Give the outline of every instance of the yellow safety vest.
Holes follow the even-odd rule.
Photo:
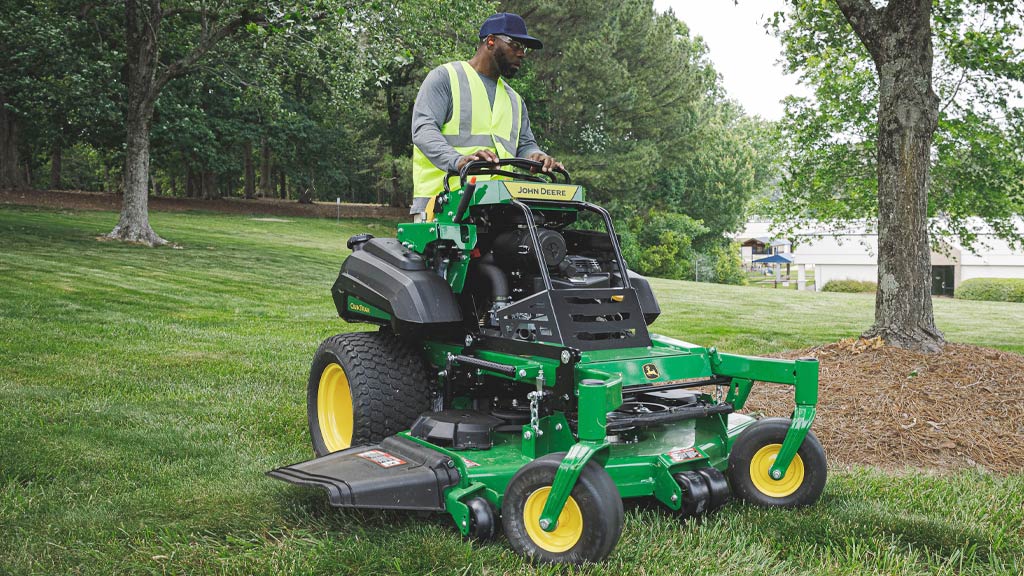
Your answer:
[[[444,64],[449,76],[452,99],[452,117],[441,128],[442,135],[462,156],[484,149],[493,150],[500,159],[516,157],[523,108],[521,97],[499,77],[492,107],[485,87],[478,74],[467,61]],[[413,154],[414,197],[435,197],[443,188],[446,171],[436,166],[414,145]],[[458,186],[458,179],[454,178],[449,182],[453,188]],[[488,178],[480,176],[478,182]]]

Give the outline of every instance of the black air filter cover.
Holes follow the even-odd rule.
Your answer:
[[[426,413],[420,416],[412,426],[410,432],[412,436],[425,440],[441,447],[448,447],[456,449],[488,449],[492,447],[491,433],[494,428],[504,422],[500,419],[475,411],[450,409],[437,412]]]

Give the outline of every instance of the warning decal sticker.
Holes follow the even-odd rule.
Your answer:
[[[668,452],[669,458],[675,463],[689,461],[704,458],[695,448],[689,447],[687,448],[676,448]]]
[[[466,468],[471,468],[475,467],[480,466],[480,464],[467,458],[463,457],[462,459],[464,463]]]
[[[356,454],[356,456],[370,461],[384,468],[389,468],[405,464],[407,463],[403,460],[380,450],[372,450]]]

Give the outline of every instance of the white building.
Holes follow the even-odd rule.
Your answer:
[[[813,229],[800,230],[794,235],[792,255],[800,279],[808,268],[814,268],[814,287],[819,291],[828,281],[848,279],[877,282],[877,236],[872,227],[862,224],[836,231],[817,231]],[[1024,278],[1024,251],[1012,248],[1008,243],[995,237],[979,220],[973,227],[981,232],[973,252],[955,243],[944,244],[942,250],[933,250],[931,256],[933,284],[933,294],[950,296],[963,281],[973,278]],[[770,226],[767,222],[750,222],[745,231],[734,238],[742,243],[752,238],[771,237]],[[1019,232],[1024,235],[1024,220],[1017,218],[1016,225]]]

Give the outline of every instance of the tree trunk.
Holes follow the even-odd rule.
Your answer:
[[[255,180],[255,166],[252,157],[252,146],[251,142],[247,140],[244,144],[244,148],[243,152],[244,158],[244,198],[251,199],[255,198],[256,189]]]
[[[271,152],[267,136],[263,136],[260,143],[261,153],[260,171],[259,194],[261,197],[270,198],[274,196],[274,189],[272,175]]]
[[[125,43],[127,90],[126,124],[127,130],[125,173],[125,187],[120,221],[107,238],[143,243],[150,246],[168,243],[153,232],[148,222],[148,209],[149,137],[155,102],[162,88],[172,79],[185,74],[223,39],[262,17],[246,10],[229,19],[218,27],[211,27],[209,23],[218,21],[218,14],[209,12],[205,7],[198,13],[203,28],[195,46],[180,59],[163,66],[159,75],[156,74],[159,61],[159,35],[164,12],[160,0],[125,0]]]
[[[836,0],[872,56],[879,79],[879,99],[877,149],[878,175],[878,280],[874,325],[865,333],[865,337],[881,336],[887,343],[903,348],[927,352],[940,351],[945,341],[934,320],[931,296],[931,271],[927,213],[932,143],[938,117],[938,98],[932,88],[933,55],[931,21],[932,0],[892,0],[883,10],[874,9],[869,0]]]
[[[288,199],[288,196],[286,182],[286,174],[284,170],[279,170],[279,193],[281,199]]]
[[[59,190],[62,186],[61,182],[62,168],[62,146],[58,143],[54,143],[51,152],[51,166],[49,188],[53,190]]]
[[[195,198],[198,196],[195,175],[191,163],[187,167],[185,196],[189,198]]]
[[[148,189],[150,156],[149,125],[152,115],[152,104],[147,114],[145,110],[133,110],[129,104],[127,140],[124,181],[125,185],[119,222],[107,237],[111,239],[140,243],[149,246],[161,245],[168,243],[154,232],[148,223]]]
[[[18,122],[16,115],[5,107],[7,102],[4,94],[0,92],[0,189],[20,189],[26,187],[23,169],[20,162],[18,147],[19,143]]]
[[[127,101],[126,120],[127,132],[123,198],[119,222],[106,238],[144,244],[148,246],[167,244],[151,229],[148,218],[148,190],[150,159],[150,131],[156,97],[155,73],[157,68],[158,46],[157,36],[160,22],[160,0],[150,0],[148,7],[142,7],[134,0],[127,0],[125,9],[126,17]]]
[[[298,203],[303,204],[312,204],[315,196],[315,181],[314,176],[310,174],[305,181],[309,183],[299,194],[298,197]]]
[[[403,113],[403,108],[401,100],[391,84],[387,84],[385,88],[385,96],[388,113],[389,133],[391,157],[391,176],[386,186],[389,197],[389,206],[406,208],[410,205],[407,191],[402,190],[396,162],[394,159],[403,156],[406,152],[406,138],[411,138],[406,123],[402,123]]]
[[[206,200],[215,199],[219,197],[216,184],[216,174],[210,170],[204,169],[201,176],[202,180],[201,184],[202,192],[202,198]]]

